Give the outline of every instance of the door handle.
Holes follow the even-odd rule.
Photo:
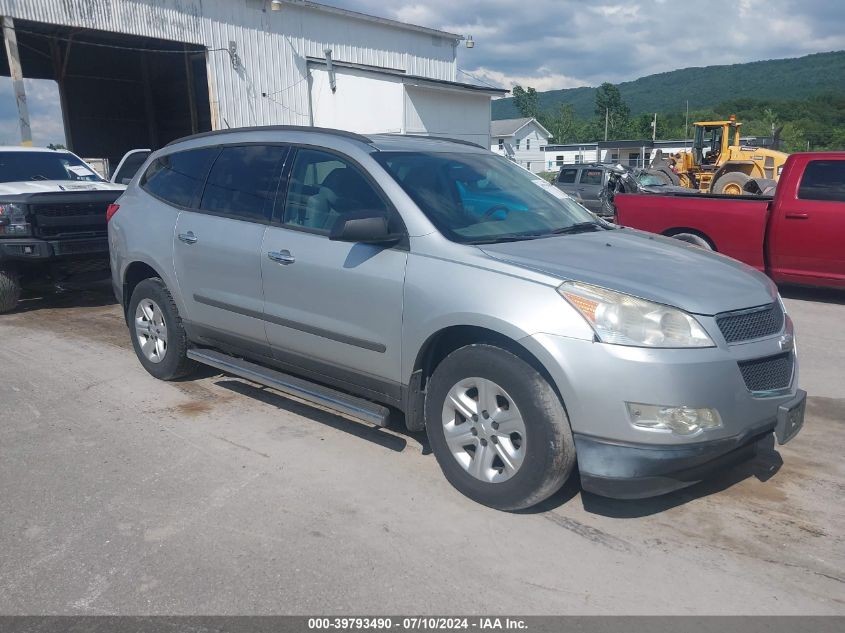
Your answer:
[[[191,230],[186,233],[181,233],[177,235],[178,239],[184,243],[189,244],[194,244],[199,240]]]
[[[804,212],[787,212],[784,216],[788,219],[809,219],[809,214]]]
[[[283,265],[287,265],[291,264],[295,262],[295,257],[287,250],[282,250],[275,252],[271,251],[267,253],[268,258],[275,262]]]

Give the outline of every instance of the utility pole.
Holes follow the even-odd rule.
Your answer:
[[[656,141],[657,118],[657,113],[655,113],[654,116],[652,124],[653,131],[652,138],[652,142]]]
[[[609,112],[609,108],[606,108],[605,127],[604,140],[607,141],[608,139],[608,134]]]
[[[689,102],[687,99],[686,104],[685,129],[684,147],[686,151],[688,137],[689,115]]]
[[[10,72],[13,83],[13,90],[17,104],[21,141],[22,146],[32,146],[32,135],[26,95],[13,18],[3,17],[0,20]]]

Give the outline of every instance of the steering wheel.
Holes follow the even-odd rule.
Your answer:
[[[491,207],[483,214],[483,218],[486,219],[492,217],[493,214],[499,211],[504,211],[505,215],[509,214],[510,210],[506,205],[501,204],[495,205]]]

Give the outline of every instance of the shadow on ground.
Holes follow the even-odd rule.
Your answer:
[[[310,422],[314,422],[368,441],[387,449],[397,452],[403,451],[408,445],[408,437],[423,445],[423,454],[427,452],[428,443],[423,434],[410,434],[397,423],[393,423],[390,430],[345,418],[335,414],[298,401],[265,387],[244,382],[224,375],[219,379],[214,381],[216,385],[242,395],[262,402],[276,408],[307,419]]]
[[[784,286],[779,286],[779,290],[783,298],[807,301],[845,305],[845,290],[840,289],[792,286]]]
[[[9,314],[16,314],[51,309],[61,309],[110,306],[117,303],[108,279],[99,281],[74,284],[54,285],[45,285],[25,289],[17,308]]]

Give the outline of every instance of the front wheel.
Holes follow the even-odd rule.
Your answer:
[[[712,188],[712,193],[724,195],[745,195],[746,193],[744,188],[751,178],[743,172],[731,172],[721,176],[715,183]]]
[[[4,269],[0,269],[0,313],[8,312],[12,310],[17,306],[21,292],[21,288],[19,276],[13,270]]]
[[[429,381],[425,406],[426,428],[432,449],[447,480],[464,495],[487,506],[509,511],[527,508],[544,500],[560,489],[570,474],[575,460],[575,446],[566,412],[556,393],[536,369],[510,352],[490,345],[470,345],[454,351],[438,365]]]

